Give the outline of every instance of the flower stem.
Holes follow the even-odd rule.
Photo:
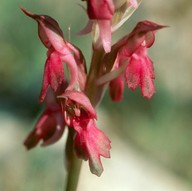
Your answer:
[[[101,62],[104,54],[104,52],[101,48],[100,50],[94,50],[91,63],[91,67],[89,73],[86,86],[85,91],[91,102],[94,107],[97,105],[101,98],[102,87],[100,86],[99,88],[96,84],[96,81],[100,75],[101,66]],[[76,157],[73,151],[73,145],[74,139],[73,141],[74,135],[74,129],[69,127],[69,131],[68,136],[66,147],[67,165],[68,174],[67,177],[67,183],[65,191],[76,191],[78,183],[78,180],[80,172],[82,161]]]
[[[101,63],[104,53],[105,52],[101,49],[97,49],[99,50],[94,50],[92,58],[91,65],[85,89],[85,91],[91,102],[94,107],[95,107],[100,100],[100,95],[98,95],[98,89],[100,88],[102,88],[97,86],[96,81],[100,75],[101,67]]]
[[[67,178],[67,183],[66,187],[64,191],[76,191],[78,183],[79,176],[82,162],[82,160],[77,158],[74,153],[73,150],[73,144],[74,132],[73,128],[70,128],[69,126],[69,130],[68,137],[66,147],[67,165],[67,169],[68,173]]]

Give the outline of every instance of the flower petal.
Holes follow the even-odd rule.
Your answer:
[[[74,57],[70,52],[69,54],[62,56],[61,55],[61,60],[67,64],[70,74],[70,81],[67,88],[69,90],[74,89],[75,86],[79,85],[78,82],[78,69],[76,61],[74,58]]]
[[[138,4],[137,0],[129,0],[129,2],[134,8],[138,8]]]
[[[83,106],[92,118],[96,118],[96,112],[92,105],[91,104],[91,103],[88,97],[82,92],[81,92],[74,90],[67,90],[60,96],[57,97],[62,98],[66,98],[76,102],[77,103]]]
[[[55,121],[54,117],[49,114],[47,111],[42,114],[37,123],[34,130],[29,134],[24,142],[25,147],[29,150],[30,149],[34,147],[38,144],[40,140],[46,141],[48,139],[54,134],[55,130]]]
[[[53,144],[59,140],[62,136],[64,131],[65,123],[64,125],[63,114],[62,116],[61,112],[55,112],[54,114],[56,122],[56,126],[55,133],[48,139],[44,141],[41,145],[42,146],[47,146]]]
[[[124,37],[120,40],[114,45],[114,49],[118,49],[119,50],[121,49],[122,54],[123,54],[129,57],[132,54],[136,51],[143,42],[147,43],[146,44],[145,46],[149,47],[153,44],[154,40],[154,34],[153,34],[155,31],[163,28],[167,26],[159,25],[150,21],[145,20],[138,23],[131,33]]]
[[[75,61],[76,61],[78,70],[78,83],[80,87],[81,90],[83,91],[85,87],[86,82],[87,74],[86,62],[83,54],[79,48],[70,43],[66,42],[67,45],[72,52],[73,52]]]
[[[114,102],[118,102],[122,100],[124,89],[124,79],[123,81],[122,76],[119,76],[113,80],[109,83],[109,90],[111,98]]]
[[[149,99],[153,96],[155,92],[155,88],[153,80],[154,79],[154,75],[151,73],[152,69],[151,70],[152,64],[152,63],[148,57],[146,57],[143,62],[145,63],[142,64],[141,81],[141,85],[142,95],[148,99]]]
[[[39,101],[42,102],[44,99],[45,98],[48,86],[50,85],[52,89],[56,92],[57,89],[62,82],[64,82],[64,69],[61,58],[60,57],[56,52],[51,52],[46,61],[45,66],[43,80],[42,88]]]
[[[114,13],[115,8],[113,2],[113,0],[88,0],[87,3],[87,12],[90,19],[103,20],[110,20],[112,17]]]
[[[125,77],[128,88],[129,88],[134,91],[139,84],[140,84],[141,68],[141,63],[139,59],[136,55],[133,55],[133,56],[130,61],[125,72]]]
[[[20,9],[28,16],[32,18],[38,22],[38,30],[39,36],[44,45],[48,48],[50,48],[50,44],[51,45],[59,52],[64,55],[69,53],[68,49],[66,49],[63,33],[58,24],[54,19],[47,15],[41,15],[33,14],[22,8]]]
[[[106,53],[109,53],[111,50],[111,21],[109,20],[98,20],[99,29],[100,33],[100,37],[102,42],[103,47]]]
[[[106,158],[110,158],[110,152],[109,152],[111,148],[110,143],[110,141],[101,130],[97,129],[94,120],[89,120],[89,122],[85,125],[87,126],[82,126],[81,121],[78,125],[78,123],[74,123],[74,127],[77,132],[75,139],[75,151],[77,155],[81,158],[85,160],[89,159],[89,164],[91,172],[96,175],[99,176],[101,175],[103,171],[103,167],[101,163],[100,156],[102,156]]]
[[[131,0],[129,3],[129,0],[126,0],[122,1],[116,0],[115,3],[116,4],[116,8],[112,21],[112,32],[113,32],[120,28],[130,17],[138,7],[141,2],[141,0]]]

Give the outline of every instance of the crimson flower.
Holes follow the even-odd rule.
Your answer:
[[[114,69],[118,68],[125,67],[124,74],[125,80],[127,85],[129,89],[135,90],[139,86],[141,87],[142,95],[148,99],[149,99],[154,95],[155,91],[154,81],[155,77],[154,72],[153,63],[149,57],[146,50],[152,46],[155,40],[155,31],[164,27],[165,27],[149,21],[141,21],[137,25],[131,33],[123,38],[118,42],[114,45],[114,49],[118,49],[117,57],[116,57]],[[119,82],[116,82],[118,87],[114,87],[115,86],[113,81],[110,82],[110,86],[112,82],[113,84],[113,88],[120,89],[122,85],[122,81],[117,78]],[[117,97],[120,99],[122,96],[123,91],[118,90],[119,92]],[[119,76],[123,75],[120,72]],[[114,101],[113,97],[112,98]]]
[[[87,3],[87,14],[89,18],[89,20],[87,24],[82,31],[79,32],[79,34],[86,34],[90,32],[91,32],[92,28],[93,28],[93,24],[97,24],[94,27],[95,31],[94,32],[94,47],[97,48],[101,46],[101,43],[106,53],[109,53],[111,50],[111,36],[112,31],[114,31],[122,25],[128,17],[127,15],[129,11],[127,11],[133,7],[134,9],[130,11],[132,12],[137,8],[138,4],[137,0],[129,0],[122,2],[115,1],[111,0],[85,0]],[[121,8],[120,7],[124,7],[124,5],[126,5],[126,9],[125,11],[124,8],[120,11],[120,13],[118,9],[117,11],[120,14],[116,14],[115,19],[114,16],[116,12],[116,10],[117,9]],[[121,20],[117,22],[117,21],[123,14],[123,16]],[[100,36],[100,41],[98,40],[99,38]],[[113,26],[114,24],[115,21],[115,26]]]
[[[98,24],[100,37],[103,47],[106,53],[110,52],[111,48],[111,24],[112,18],[114,14],[115,9],[114,5],[113,0],[86,0],[87,4],[87,13],[90,20],[87,25],[80,33],[80,34],[84,34],[89,33],[92,29],[92,25],[95,21],[96,24]]]
[[[86,95],[81,92],[74,90],[68,90],[58,98],[61,98],[62,109],[65,117],[65,121],[68,126],[73,127],[76,132],[76,135],[74,140],[74,144],[75,152],[79,158],[90,161],[89,162],[90,169],[93,174],[100,176],[103,171],[103,167],[101,163],[100,156],[107,158],[111,157],[109,151],[111,147],[110,145],[110,141],[103,132],[96,127],[95,119],[97,118],[95,109],[92,106],[89,100]]]
[[[70,43],[64,40],[64,37],[62,31],[59,26],[57,22],[52,18],[46,15],[38,15],[30,13],[24,9],[21,9],[25,14],[30,17],[37,21],[38,25],[38,33],[40,39],[44,45],[48,50],[47,55],[47,59],[45,64],[43,80],[40,98],[41,103],[45,98],[48,87],[50,86],[55,93],[60,84],[65,83],[63,62],[67,64],[70,74],[70,82],[67,89],[72,89],[76,86],[80,86],[83,88],[86,76],[85,75],[86,71],[84,58],[82,54],[79,49],[74,46]]]
[[[72,145],[77,156],[78,157],[89,162],[90,171],[99,177],[103,171],[103,167],[101,161],[101,157],[110,158],[110,150],[111,148],[110,141],[103,131],[97,128],[96,122],[97,116],[96,111],[93,107],[89,99],[83,92],[93,93],[94,99],[100,99],[104,90],[104,86],[108,83],[111,97],[113,101],[119,101],[122,99],[124,90],[124,80],[126,81],[127,87],[134,91],[139,85],[143,96],[149,99],[154,95],[155,91],[154,81],[155,77],[154,72],[153,63],[149,57],[147,51],[153,44],[155,40],[155,32],[161,28],[165,27],[149,21],[143,21],[138,23],[131,33],[121,39],[111,47],[111,33],[120,27],[129,17],[138,6],[141,0],[125,0],[121,1],[115,0],[85,0],[87,4],[87,13],[89,20],[88,25],[80,32],[84,34],[91,31],[93,26],[93,51],[98,51],[94,49],[103,47],[105,54],[103,50],[98,54],[94,54],[91,64],[90,74],[87,81],[86,63],[83,55],[77,47],[64,39],[64,35],[57,22],[52,18],[46,15],[39,15],[30,13],[22,8],[22,10],[26,15],[37,21],[39,38],[47,49],[47,58],[45,64],[42,86],[39,101],[45,101],[46,105],[34,128],[27,137],[24,143],[27,149],[33,148],[41,141],[43,146],[52,144],[59,140],[63,134],[65,126],[69,126],[69,138],[73,138],[74,144],[70,144],[70,150]],[[63,63],[66,64],[69,71],[69,79],[65,79],[65,73]],[[95,86],[92,90],[91,85]]]
[[[43,141],[42,146],[46,146],[54,143],[60,139],[63,134],[65,125],[60,105],[56,102],[53,91],[50,88],[45,98],[46,106],[43,112],[39,118],[36,124],[34,129],[28,136],[24,142],[24,144],[28,150],[34,147],[41,141]]]

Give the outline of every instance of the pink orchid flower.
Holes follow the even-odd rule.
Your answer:
[[[103,167],[101,163],[100,156],[107,158],[111,157],[109,151],[111,147],[110,145],[110,141],[103,132],[96,127],[95,120],[97,118],[95,109],[92,106],[89,100],[86,95],[81,92],[74,90],[68,90],[60,96],[62,106],[66,124],[70,127],[73,127],[76,132],[76,135],[74,141],[75,147],[75,151],[78,157],[85,160],[89,160],[89,164],[91,172],[99,177],[103,171]]]
[[[38,22],[38,32],[40,39],[45,46],[48,50],[47,55],[47,59],[45,65],[43,80],[42,88],[40,96],[40,101],[42,102],[46,95],[49,84],[53,91],[56,91],[60,84],[62,84],[65,80],[64,75],[64,71],[63,62],[67,64],[70,74],[70,82],[67,89],[72,89],[76,86],[80,86],[83,88],[86,78],[85,71],[86,73],[84,58],[82,54],[79,49],[78,49],[70,43],[64,40],[63,34],[57,22],[52,18],[46,15],[38,15],[30,13],[24,9],[21,10],[28,16],[32,18]]]
[[[128,88],[135,90],[139,84],[140,88],[141,86],[142,95],[148,99],[149,99],[154,95],[155,91],[154,80],[155,78],[153,66],[153,63],[148,56],[147,51],[147,49],[151,47],[153,44],[155,40],[155,31],[164,27],[165,27],[149,21],[141,21],[143,22],[139,22],[132,32],[128,35],[123,38],[118,42],[114,45],[114,47],[119,48],[116,59],[114,68],[118,68],[123,67],[127,65],[125,70],[124,73],[125,78]],[[117,85],[119,86],[121,82],[120,81]],[[119,99],[122,95],[118,95]],[[122,75],[121,73],[118,75]]]
[[[45,98],[46,106],[44,111],[41,115],[36,124],[34,129],[28,136],[24,142],[24,144],[28,150],[34,147],[41,141],[43,141],[42,146],[46,146],[52,144],[56,142],[60,139],[63,134],[65,125],[60,105],[56,102],[56,99],[52,90],[50,88]]]
[[[91,32],[93,23],[97,23],[99,28],[100,38],[104,49],[106,53],[110,52],[111,48],[111,22],[115,9],[114,5],[113,0],[86,0],[87,4],[87,13],[90,20],[87,25],[79,34],[85,34]]]
[[[87,119],[85,116],[85,119],[82,115],[81,118],[73,121],[74,128],[77,133],[74,142],[75,140],[75,151],[78,157],[83,159],[85,160],[89,160],[89,164],[91,172],[100,177],[103,171],[103,167],[100,159],[100,155],[106,158],[110,158],[110,154],[109,150],[111,149],[110,142],[110,141],[102,131],[97,128],[94,120],[92,119]]]
[[[155,91],[154,81],[155,77],[153,65],[153,63],[150,59],[147,54],[147,46],[143,45],[141,45],[132,55],[129,63],[126,69],[125,73],[125,77],[128,88],[132,89],[134,91],[138,85],[140,85],[142,93],[142,95],[148,99],[149,99],[154,95]]]

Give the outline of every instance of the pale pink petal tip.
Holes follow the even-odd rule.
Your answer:
[[[109,53],[111,50],[111,21],[109,20],[102,20],[98,21],[98,22],[100,34],[100,36],[102,43],[103,47],[106,53]]]
[[[130,2],[129,2],[134,8],[138,8],[138,4],[137,0],[130,0]]]

